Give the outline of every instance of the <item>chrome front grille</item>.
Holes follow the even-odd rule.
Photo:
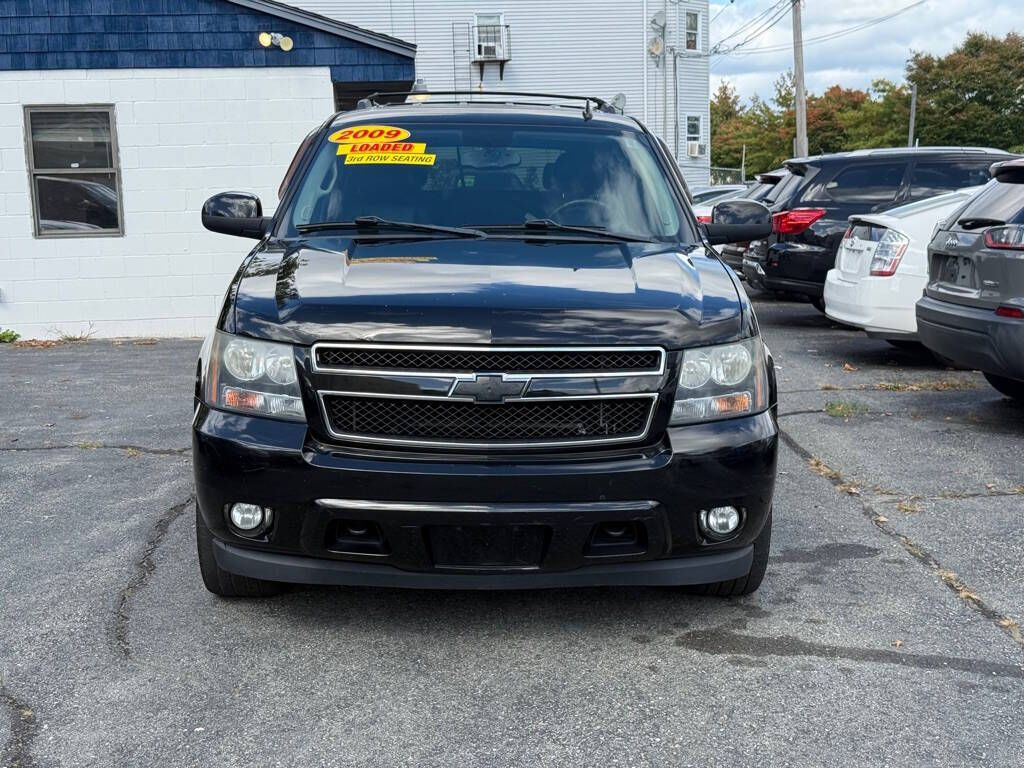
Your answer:
[[[649,435],[660,391],[666,378],[666,354],[660,347],[590,347],[542,348],[480,346],[441,347],[437,346],[319,343],[312,349],[312,369],[325,427],[330,436],[345,442],[447,448],[518,448],[591,445],[645,440]]]

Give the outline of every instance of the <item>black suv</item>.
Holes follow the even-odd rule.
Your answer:
[[[960,365],[981,370],[995,389],[1012,398],[1024,400],[1024,160],[1020,159],[996,164],[992,169],[993,181],[938,227],[928,248],[929,276],[924,296],[917,302],[916,311],[919,337],[924,344],[938,354]]]
[[[274,217],[264,217],[257,197],[235,191],[214,196],[203,207],[206,228],[259,240],[231,282],[215,329],[205,341],[197,368],[193,433],[199,560],[206,588],[222,596],[273,594],[285,582],[439,588],[518,588],[587,585],[693,585],[709,594],[745,594],[758,588],[767,564],[778,438],[774,368],[744,290],[710,245],[767,235],[771,222],[766,207],[742,200],[718,206],[715,222],[698,228],[670,157],[643,125],[596,100],[553,97],[554,104],[485,102],[446,102],[438,93],[427,103],[379,107],[372,99],[355,111],[335,115],[306,138],[289,170]]]
[[[994,162],[1008,159],[1014,156],[997,149],[956,147],[921,147],[863,150],[789,160],[785,164],[793,176],[778,186],[776,196],[769,201],[773,216],[773,233],[770,238],[753,242],[743,257],[743,274],[750,284],[767,291],[807,296],[820,310],[824,311],[823,291],[828,271],[834,267],[837,249],[847,229],[849,216],[881,211],[906,203],[961,188],[983,184],[989,179],[988,168]]]
[[[779,184],[790,175],[788,169],[783,168],[755,175],[756,182],[748,191],[736,197],[748,200],[761,201],[767,205],[771,204],[771,194],[777,190]],[[719,251],[723,260],[738,273],[742,272],[743,257],[749,246],[747,242],[725,244]]]

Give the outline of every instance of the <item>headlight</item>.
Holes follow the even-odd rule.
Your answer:
[[[727,418],[761,412],[767,408],[768,386],[764,348],[759,336],[744,341],[723,345],[684,350],[683,357],[670,424],[681,425]]]
[[[218,331],[213,335],[209,350],[204,356],[205,363],[203,387],[204,399],[210,406],[226,410],[296,421],[306,421],[294,361],[294,351],[291,345],[226,334]]]

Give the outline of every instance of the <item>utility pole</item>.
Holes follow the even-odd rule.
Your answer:
[[[795,151],[797,156],[807,156],[809,152],[806,127],[806,98],[804,80],[804,70],[802,37],[801,0],[791,0],[791,10],[793,30],[794,65],[795,110],[796,126]]]
[[[908,140],[908,147],[913,147],[914,145],[915,124],[916,112],[917,90],[916,82],[912,86],[910,111]]]

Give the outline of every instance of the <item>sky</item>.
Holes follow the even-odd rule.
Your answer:
[[[854,88],[866,88],[873,80],[883,78],[899,82],[904,81],[906,61],[914,50],[940,55],[950,52],[970,30],[1002,36],[1011,31],[1024,31],[1024,0],[928,0],[900,15],[860,31],[825,42],[810,44],[812,38],[846,29],[910,6],[915,0],[804,0],[802,8],[806,86],[810,92],[820,93],[833,84]],[[723,79],[734,85],[743,103],[755,94],[769,100],[774,93],[772,84],[779,73],[792,68],[792,21],[788,11],[776,24],[740,50],[781,45],[780,51],[713,57],[711,65],[711,89],[713,93]],[[710,7],[710,41],[713,45],[775,3],[779,0],[712,0]],[[740,41],[749,33],[744,32],[723,42],[724,48]]]

